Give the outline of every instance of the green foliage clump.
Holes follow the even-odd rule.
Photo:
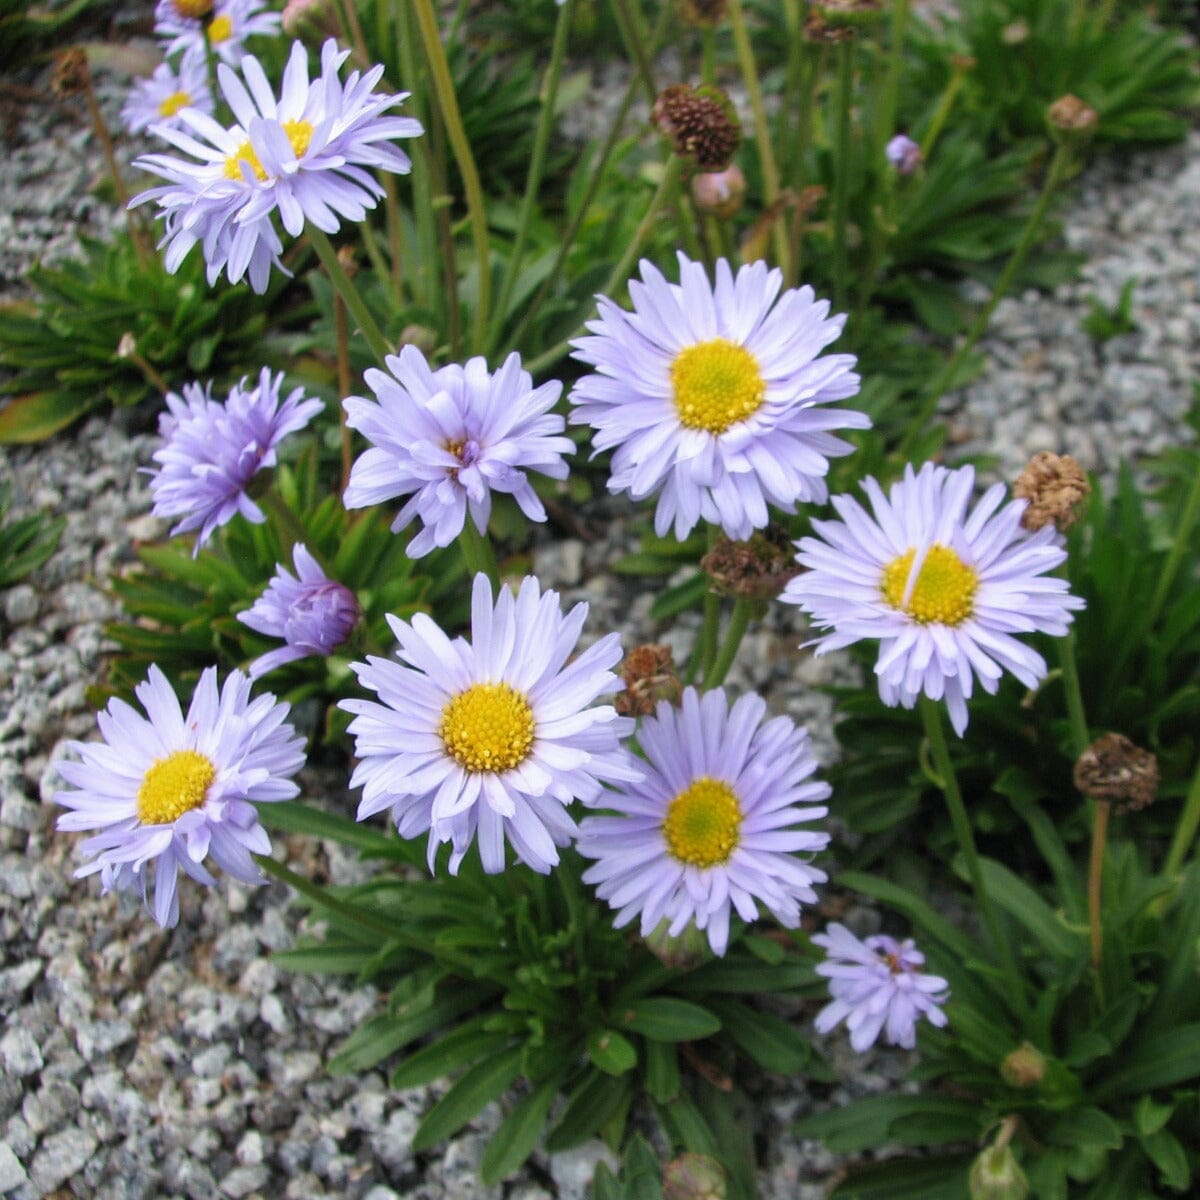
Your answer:
[[[45,562],[56,551],[65,523],[65,517],[51,517],[45,513],[36,513],[14,520],[6,520],[12,497],[11,485],[0,485],[0,587],[7,587],[16,583]]]

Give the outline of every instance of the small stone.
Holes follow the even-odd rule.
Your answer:
[[[30,832],[37,830],[40,824],[41,813],[39,807],[17,792],[7,792],[0,803],[0,826]]]
[[[410,1162],[412,1151],[412,1141],[419,1123],[418,1119],[414,1113],[405,1108],[397,1108],[390,1116],[385,1127],[375,1132],[371,1137],[371,1147],[374,1154],[385,1166],[392,1170],[398,1170]]]
[[[590,1186],[597,1164],[602,1161],[616,1174],[619,1170],[619,1162],[605,1144],[596,1138],[571,1149],[551,1155],[549,1159],[550,1174],[556,1186],[560,1200],[584,1200],[590,1194]]]
[[[7,1142],[0,1141],[0,1194],[5,1194],[21,1186],[28,1186],[29,1178],[24,1168]]]
[[[43,1195],[59,1187],[83,1169],[95,1151],[98,1143],[92,1133],[76,1128],[70,1128],[46,1138],[33,1158],[29,1174],[34,1187]]]
[[[220,1189],[223,1194],[237,1200],[263,1188],[269,1180],[270,1172],[266,1165],[259,1164],[250,1166],[237,1166],[220,1181]]]
[[[9,623],[15,626],[29,623],[35,619],[39,610],[39,597],[34,588],[26,584],[21,584],[10,589],[5,599],[5,615]]]
[[[250,1130],[241,1138],[235,1153],[238,1162],[245,1166],[254,1166],[262,1163],[264,1155],[263,1140],[261,1134],[254,1130]]]
[[[43,1065],[43,1057],[37,1041],[27,1029],[20,1025],[14,1025],[0,1041],[0,1060],[6,1071],[19,1078],[29,1076],[40,1070]]]
[[[75,1034],[76,1047],[86,1062],[93,1062],[98,1058],[109,1054],[115,1049],[133,1040],[135,1033],[131,1025],[123,1019],[108,1021],[99,1021],[82,1025],[77,1028]]]

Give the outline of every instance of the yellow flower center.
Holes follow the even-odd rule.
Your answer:
[[[241,161],[247,163],[260,181],[265,181],[269,178],[248,138],[239,147],[236,153],[226,157],[224,172],[225,177],[234,180],[242,179]],[[307,150],[314,130],[312,124],[304,120],[286,120],[281,124],[297,158],[301,158]]]
[[[192,103],[191,98],[188,92],[180,90],[173,93],[162,101],[159,106],[160,115],[167,119],[176,115],[179,111]]]
[[[216,45],[228,40],[232,37],[234,30],[232,18],[225,14],[221,14],[212,20],[207,29],[207,37],[211,44]]]
[[[180,750],[154,762],[146,772],[137,794],[138,817],[143,825],[152,825],[172,823],[185,813],[203,804],[209,788],[216,776],[216,766],[204,755],[194,750]]]
[[[936,543],[928,552],[906,603],[905,596],[916,550],[910,550],[884,567],[881,588],[885,601],[892,607],[906,613],[920,624],[937,623],[957,627],[972,616],[973,599],[978,587],[978,575],[951,548]]]
[[[670,369],[674,404],[682,424],[690,429],[702,429],[717,435],[756,412],[765,400],[765,386],[756,359],[748,350],[722,337],[684,347],[675,358]]]
[[[447,753],[468,771],[500,773],[516,767],[529,755],[535,734],[534,715],[526,697],[508,684],[474,684],[451,699],[444,708],[438,730]]]
[[[670,802],[663,825],[663,831],[669,852],[678,861],[702,868],[725,864],[738,844],[742,813],[735,790],[726,783],[706,777],[699,777]]]
[[[197,19],[209,13],[213,6],[213,0],[173,0],[173,5],[178,15],[184,18]]]

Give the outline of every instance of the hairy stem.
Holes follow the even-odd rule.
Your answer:
[[[391,348],[360,294],[342,266],[335,251],[326,234],[309,223],[305,232],[336,292],[342,299],[381,365],[391,352]]]
[[[744,598],[737,598],[725,632],[724,638],[703,680],[703,688],[707,690],[721,685],[734,661],[750,622],[753,608],[752,602]]]

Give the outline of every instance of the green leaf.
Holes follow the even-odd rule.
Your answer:
[[[489,1031],[483,1027],[487,1015],[481,1015],[410,1055],[392,1072],[389,1085],[395,1090],[424,1085],[447,1076],[475,1061],[488,1058],[509,1041],[508,1034]]]
[[[99,396],[84,397],[68,392],[46,392],[30,393],[13,398],[0,411],[0,444],[26,444],[43,441],[100,405]]]
[[[357,974],[375,955],[375,947],[371,945],[355,946],[344,944],[325,944],[274,952],[271,956],[271,962],[285,970],[318,974]]]
[[[1167,1186],[1173,1190],[1182,1192],[1187,1189],[1191,1179],[1191,1175],[1186,1152],[1177,1138],[1169,1130],[1162,1128],[1156,1132],[1141,1138],[1141,1145],[1146,1154],[1155,1165]]]
[[[793,1074],[800,1071],[811,1059],[812,1049],[806,1035],[788,1022],[774,1014],[732,1001],[712,1002],[713,1010],[721,1020],[723,1030],[731,1036],[736,1045],[762,1069],[778,1074]]]
[[[485,1186],[492,1186],[513,1173],[523,1164],[535,1148],[559,1089],[561,1079],[557,1077],[544,1081],[520,1101],[492,1136],[482,1158],[480,1173]]]
[[[976,1139],[991,1117],[991,1113],[977,1102],[936,1095],[885,1095],[871,1097],[801,1119],[792,1129],[802,1137],[821,1139],[830,1150],[839,1153],[857,1153],[891,1141],[917,1146],[936,1145]]]
[[[718,1032],[722,1026],[719,1018],[710,1011],[688,1001],[659,996],[636,1001],[619,1017],[619,1025],[651,1039],[668,1042],[695,1041]]]
[[[1134,1127],[1139,1135],[1143,1137],[1154,1134],[1164,1126],[1174,1113],[1175,1105],[1156,1102],[1151,1096],[1145,1095],[1138,1099],[1134,1107],[1133,1114]]]
[[[967,1193],[967,1180],[970,1158],[959,1156],[948,1156],[925,1160],[890,1160],[853,1173],[836,1187],[831,1200],[963,1200]]]
[[[348,818],[293,801],[281,801],[257,806],[261,823],[269,829],[287,833],[302,833],[316,838],[333,840],[358,849],[367,854],[383,854],[391,857],[396,844],[396,839]]]
[[[880,877],[863,872],[849,871],[840,873],[837,878],[839,886],[859,892],[878,900],[903,913],[927,934],[938,941],[962,963],[979,956],[977,945],[933,910],[927,903],[904,888]]]
[[[633,1045],[619,1033],[612,1030],[604,1029],[593,1031],[587,1040],[587,1048],[590,1059],[600,1070],[612,1075],[621,1075],[637,1066],[637,1052]]]
[[[1095,1146],[1110,1150],[1118,1150],[1124,1141],[1120,1128],[1114,1120],[1099,1109],[1093,1107],[1075,1109],[1062,1114],[1051,1128],[1047,1136],[1052,1144],[1068,1147]]]
[[[664,621],[676,616],[683,612],[699,607],[708,589],[709,581],[708,576],[702,572],[698,573],[682,583],[668,588],[659,593],[651,606],[651,617],[657,621]]]
[[[678,1053],[674,1044],[648,1039],[645,1044],[645,1089],[651,1099],[661,1103],[669,1102],[678,1094],[681,1084],[678,1062]]]
[[[1091,1098],[1102,1101],[1123,1095],[1145,1093],[1156,1089],[1170,1087],[1200,1075],[1200,1022],[1177,1026],[1168,1036],[1162,1036],[1130,1046],[1117,1066],[1093,1088]]]
[[[632,1083],[630,1075],[612,1076],[595,1069],[589,1069],[571,1094],[564,1112],[546,1139],[546,1149],[551,1152],[568,1149],[584,1141],[602,1128],[622,1108],[631,1092]]]
[[[658,1115],[674,1146],[687,1152],[704,1154],[715,1158],[719,1157],[719,1149],[716,1137],[702,1114],[686,1091],[681,1091],[672,1101],[657,1106]]]
[[[414,1151],[426,1150],[456,1133],[488,1104],[506,1091],[519,1076],[522,1053],[520,1046],[514,1046],[468,1069],[424,1118],[414,1136],[412,1146]]]
[[[1060,960],[1073,961],[1087,953],[1087,932],[1069,929],[1058,916],[1033,889],[1004,865],[992,859],[981,857],[980,864],[986,887],[994,901],[1007,912],[1033,936],[1045,951]]]

